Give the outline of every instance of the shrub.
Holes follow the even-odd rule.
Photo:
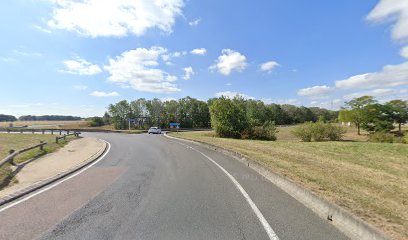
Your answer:
[[[309,123],[302,124],[302,125],[295,128],[292,132],[293,135],[299,138],[304,142],[311,142],[312,140],[313,133],[312,132],[312,123],[309,122]]]
[[[396,140],[394,135],[386,132],[377,132],[369,135],[369,141],[371,142],[388,143],[392,143]]]
[[[317,122],[315,123],[311,123],[310,126],[312,135],[312,139],[314,139],[314,141],[318,141],[316,142],[323,141],[326,137],[326,129],[328,124],[326,124],[321,122]]]
[[[331,124],[327,123],[319,122],[314,123],[310,122],[297,127],[292,132],[292,134],[300,139],[305,142],[311,142],[312,140],[317,141],[329,140],[334,141],[340,141],[345,133],[345,129],[339,126],[335,126]]]
[[[346,132],[346,130],[340,126],[336,126],[329,124],[327,124],[326,129],[326,134],[327,138],[331,141],[337,141],[341,140]]]
[[[275,141],[276,139],[276,134],[278,131],[276,127],[274,122],[273,122],[267,121],[269,122],[265,122],[262,126],[256,126],[251,129],[246,131],[242,134],[241,138],[246,139],[262,140],[266,140]]]
[[[103,118],[99,117],[94,117],[91,119],[90,126],[92,127],[96,127],[103,126],[104,124]]]

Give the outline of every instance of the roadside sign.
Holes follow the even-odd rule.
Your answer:
[[[180,128],[180,123],[170,123],[170,128],[178,128],[176,129]]]

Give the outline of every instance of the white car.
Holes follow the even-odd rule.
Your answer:
[[[157,127],[152,127],[148,130],[148,134],[161,134],[161,129]]]

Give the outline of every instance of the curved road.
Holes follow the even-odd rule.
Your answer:
[[[0,209],[0,239],[176,239],[264,239],[340,240],[349,239],[327,222],[319,218],[315,214],[242,163],[214,151],[191,144],[192,148],[188,144],[169,139],[163,136],[142,134],[136,135],[91,133],[83,135],[97,137],[108,141],[111,146],[109,153],[99,162],[84,172],[40,194],[36,193],[29,199],[6,209]],[[242,188],[241,191],[231,178]]]

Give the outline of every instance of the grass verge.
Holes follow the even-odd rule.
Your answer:
[[[49,143],[44,146],[43,151],[38,148],[28,151],[19,155],[14,161],[16,163],[21,163],[35,157],[39,157],[44,155],[55,151],[67,144],[71,140],[77,138],[73,136],[68,136],[66,140],[60,140],[58,144],[55,141],[55,135],[43,134],[45,135],[35,134],[14,134],[0,133],[0,160],[4,159],[9,153],[10,149],[18,150],[32,146],[38,144],[42,141]],[[12,168],[10,164],[7,164],[0,168],[0,190],[5,187],[8,186],[16,181],[13,177]]]
[[[408,239],[408,187],[408,145],[379,143],[345,141],[341,142],[315,142],[305,143],[291,139],[288,134],[289,130],[285,129],[280,134],[287,137],[275,142],[265,141],[229,139],[214,137],[214,132],[193,132],[171,133],[172,136],[188,139],[211,144],[238,152],[257,162],[311,190],[320,196],[348,210],[396,239]]]

